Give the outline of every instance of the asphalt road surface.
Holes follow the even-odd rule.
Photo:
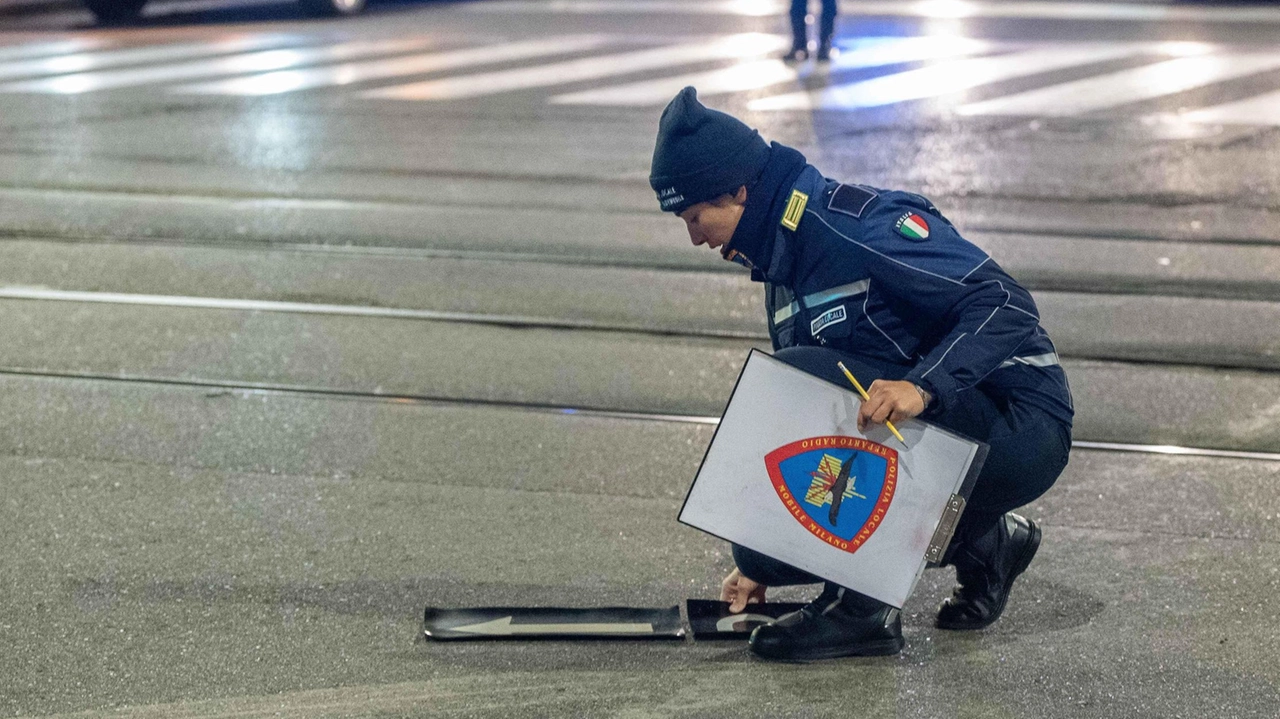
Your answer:
[[[1280,49],[1280,7],[1269,3],[843,2],[833,65],[781,64],[787,22],[779,0],[479,0],[472,2],[382,2],[352,20],[310,21],[291,3],[156,2],[134,27],[95,28],[88,13],[66,4],[0,9],[0,615],[0,715],[102,717],[1270,717],[1280,705]],[[951,587],[949,572],[928,572],[906,609],[903,655],[796,666],[755,661],[741,644],[670,642],[428,644],[419,638],[424,605],[670,606],[690,597],[714,597],[731,560],[723,544],[674,521],[747,349],[766,345],[759,289],[731,265],[689,246],[680,223],[660,214],[645,180],[659,109],[685,83],[840,178],[926,193],[971,237],[1034,291],[1072,379],[1078,409],[1073,460],[1055,489],[1024,511],[1045,526],[1045,543],[997,626],[971,635],[932,629],[933,609]],[[805,601],[813,590],[791,589],[776,598]]]

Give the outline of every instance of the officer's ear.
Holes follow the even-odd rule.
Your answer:
[[[726,193],[715,198],[712,203],[720,207],[727,207],[733,205],[737,205],[741,206],[745,205],[747,194],[747,187],[744,185],[739,187],[737,191],[732,193]]]

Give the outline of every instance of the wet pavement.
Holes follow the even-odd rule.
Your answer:
[[[1280,702],[1280,321],[1280,124],[1261,111],[1280,88],[1279,11],[1267,5],[1056,3],[845,3],[838,30],[846,65],[784,74],[740,34],[785,32],[780,3],[524,2],[378,3],[362,18],[306,21],[292,4],[157,3],[136,27],[94,29],[86,12],[51,3],[46,12],[0,15],[0,529],[0,715],[111,717],[607,716],[612,717],[1274,717]],[[671,642],[429,644],[419,639],[423,605],[666,606],[714,594],[731,561],[724,544],[674,521],[747,350],[767,345],[759,289],[732,265],[689,247],[680,223],[658,213],[645,179],[659,108],[636,99],[675,79],[740,88],[707,95],[840,178],[927,193],[962,230],[1033,290],[1071,378],[1078,411],[1073,458],[1057,487],[1024,511],[1045,527],[1045,543],[998,625],[973,635],[934,630],[931,613],[951,588],[948,571],[929,572],[905,610],[903,655],[796,666],[755,661],[739,643]],[[1076,115],[1050,102],[1016,114],[984,114],[1007,98],[1083,97],[1096,106],[1109,91],[1130,96]],[[323,62],[290,52],[321,46],[360,56]],[[437,96],[387,101],[369,91],[408,87]],[[765,111],[770,104],[800,92],[808,108]],[[706,58],[707,47],[726,47],[741,56]],[[811,590],[788,589],[778,599],[805,600]],[[1089,79],[1086,94],[1061,89]]]

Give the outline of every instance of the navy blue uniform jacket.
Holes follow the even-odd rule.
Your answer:
[[[1031,403],[1070,427],[1073,414],[1070,391],[1053,343],[1041,325],[1033,297],[982,250],[963,238],[927,199],[915,194],[840,183],[823,177],[817,169],[807,165],[791,187],[808,197],[802,213],[797,210],[798,197],[778,224],[768,273],[753,271],[753,279],[766,282],[766,303],[773,348],[815,344],[911,368],[905,379],[926,388],[936,398],[926,415],[941,413],[975,387],[998,400]],[[927,226],[927,237],[919,238],[921,224]]]

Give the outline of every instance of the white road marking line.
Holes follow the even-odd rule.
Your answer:
[[[1204,457],[1242,459],[1280,462],[1280,453],[1273,453],[1243,450],[1224,450],[1168,445],[1153,445],[1075,440],[1072,444],[1074,448],[1093,450]]]
[[[1178,58],[1141,67],[1056,85],[962,106],[956,110],[961,115],[1001,115],[1072,116],[1165,96],[1232,79],[1280,68],[1280,51],[1267,53],[1223,54]]]
[[[1158,22],[1280,22],[1280,12],[1273,8],[1259,8],[1243,6],[1208,7],[1179,6],[1155,3],[999,1],[983,2],[969,0],[917,0],[913,2],[898,2],[894,0],[859,0],[842,3],[841,11],[849,15],[917,17],[943,19],[988,18]]]
[[[754,111],[827,109],[838,110],[875,107],[945,95],[1000,81],[1131,56],[1142,51],[1143,46],[1100,44],[1095,46],[1064,46],[1040,48],[1002,55],[941,62],[926,67],[853,83],[759,99],[750,103],[749,108]]]
[[[71,291],[32,287],[0,286],[0,300],[26,300],[177,308],[222,310],[397,319],[566,330],[579,330],[652,334],[672,334],[665,330],[647,325],[576,318],[477,313],[473,312],[385,307],[170,295],[156,295],[87,291]],[[685,330],[679,335],[759,340],[768,338],[754,332],[703,330]]]
[[[797,80],[801,75],[801,69],[778,60],[764,60],[706,72],[688,74],[557,96],[550,101],[556,104],[584,104],[626,106],[658,105],[669,101],[679,90],[688,85],[696,86],[700,97],[752,90]],[[903,38],[875,37],[861,39],[843,46],[830,65],[836,70],[863,68],[973,54],[990,51],[995,47],[993,43],[976,39],[953,37],[919,37]]]
[[[109,382],[123,382],[153,385],[226,389],[254,396],[311,396],[356,398],[370,401],[403,404],[419,404],[482,405],[517,410],[589,418],[615,419],[719,426],[720,416],[669,414],[580,407],[512,401],[479,401],[472,399],[386,393],[256,382],[153,377],[120,373],[106,374],[77,371],[62,371],[5,366],[0,366],[0,374],[24,377],[40,377]],[[1172,445],[1153,445],[1081,440],[1072,440],[1072,449],[1280,462],[1280,453],[1245,450],[1228,450]]]
[[[965,0],[919,0],[915,2],[903,2],[899,0],[846,0],[840,4],[840,14],[847,16],[915,17],[937,19],[988,18],[1117,21],[1140,22],[1249,23],[1280,23],[1280,9],[1269,7],[1232,6],[1183,6],[1152,3],[1072,2],[976,2]],[[783,0],[708,0],[701,2],[686,0],[497,0],[490,2],[464,4],[458,8],[463,11],[491,13],[584,14],[686,14],[765,17],[786,15],[789,4]]]
[[[177,87],[175,92],[230,95],[267,95],[411,75],[590,50],[614,41],[606,35],[574,35],[386,59],[337,65],[329,67],[273,72],[259,75]]]
[[[1245,99],[1182,113],[1175,117],[1182,121],[1209,124],[1280,126],[1280,90]]]
[[[592,57],[534,67],[462,76],[389,87],[363,93],[364,97],[427,101],[474,97],[558,85],[704,61],[726,60],[756,57],[780,51],[790,42],[780,36],[755,33],[744,33],[696,43],[663,47],[599,57]]]
[[[1,85],[0,92],[22,92],[72,94],[214,76],[249,73],[288,68],[309,64],[344,60],[362,56],[418,50],[433,43],[423,37],[399,40],[359,40],[324,46],[269,50],[178,64],[158,65],[135,69],[83,73]]]
[[[36,76],[60,75],[88,72],[116,66],[151,63],[158,63],[224,54],[261,50],[297,42],[297,36],[270,34],[235,36],[209,42],[169,44],[96,52],[78,52],[51,57],[21,61],[0,65],[0,79]]]
[[[38,57],[91,51],[100,49],[106,46],[105,41],[97,38],[72,38],[66,40],[28,43],[17,45],[0,47],[0,62]]]
[[[354,305],[345,305],[208,297],[60,290],[35,287],[0,286],[0,299],[51,301],[184,308],[313,314],[447,321],[463,321],[472,320],[483,323],[501,323],[522,324],[547,321],[528,317]],[[588,325],[592,323],[569,320],[555,320],[566,325]]]

